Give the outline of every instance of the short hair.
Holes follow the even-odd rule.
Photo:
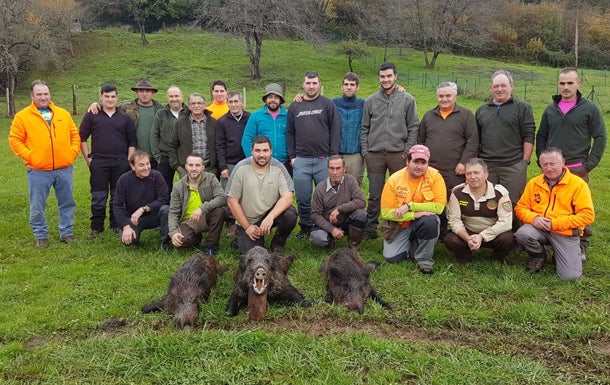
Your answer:
[[[472,166],[480,165],[486,173],[487,171],[488,173],[488,167],[486,163],[483,159],[479,158],[472,158],[466,162],[465,167]]]
[[[452,82],[441,82],[437,87],[437,91],[442,88],[450,87],[457,95],[458,92],[458,86],[456,83]]]
[[[116,92],[118,93],[116,86],[113,84],[108,83],[103,85],[102,85],[100,89],[100,95],[105,93]]]
[[[238,99],[241,101],[243,101],[243,98],[241,93],[237,91],[229,91],[227,95],[227,99],[234,98],[232,97],[238,96]]]
[[[45,81],[38,79],[32,82],[30,87],[30,91],[33,91],[34,87],[38,85],[45,86],[48,88],[49,88],[47,83]]]
[[[538,157],[539,160],[543,155],[549,155],[554,153],[558,155],[559,159],[564,160],[562,150],[556,147],[547,147],[541,151]]]
[[[329,166],[330,162],[330,161],[340,159],[342,162],[343,167],[347,166],[346,165],[344,157],[341,155],[336,154],[331,156],[328,159],[327,165]]]
[[[141,157],[146,157],[150,162],[150,156],[147,152],[140,149],[136,149],[136,151],[132,153],[129,157],[129,160],[130,164],[135,165],[135,159]]]
[[[168,94],[170,89],[175,88],[179,91],[179,92],[182,97],[183,93],[182,91],[178,86],[174,85],[172,85],[168,87],[167,92]]]
[[[397,72],[396,67],[394,63],[390,62],[386,62],[381,64],[378,70],[378,73],[391,69],[395,75]]]
[[[348,72],[344,75],[343,80],[343,81],[347,80],[350,81],[354,81],[358,86],[359,82],[359,78],[357,74],[352,72]]]
[[[218,85],[222,86],[225,90],[225,91],[227,90],[227,86],[225,82],[221,80],[216,80],[211,83],[211,85],[210,90],[213,91],[214,87]]]
[[[320,77],[318,73],[319,72],[313,71],[309,71],[305,74],[305,78],[310,79],[317,78],[319,79]]]
[[[560,74],[565,74],[571,72],[575,72],[577,75],[578,77],[578,69],[575,67],[564,67],[560,72]]]
[[[512,74],[508,71],[503,69],[501,69],[496,71],[492,74],[491,79],[492,83],[497,76],[504,75],[508,78],[510,84],[513,84],[513,78]]]
[[[253,139],[251,149],[253,149],[255,144],[257,144],[268,143],[271,149],[272,149],[272,145],[269,138],[265,135],[258,135]]]
[[[187,155],[185,159],[189,158],[190,157],[200,158],[202,162],[203,163],[204,163],[204,159],[202,155],[201,154],[192,152]]]
[[[195,92],[189,95],[188,101],[190,102],[191,98],[195,97],[200,98],[202,98],[204,103],[205,103],[205,98],[201,93]]]

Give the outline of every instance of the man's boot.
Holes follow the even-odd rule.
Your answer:
[[[276,232],[270,243],[269,250],[272,252],[282,254],[284,250],[285,242],[286,244],[287,237],[282,236]]]
[[[357,249],[363,238],[364,234],[364,229],[356,227],[352,225],[349,225],[348,232],[348,243],[349,247]]]

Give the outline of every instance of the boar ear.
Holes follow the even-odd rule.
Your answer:
[[[224,265],[218,265],[216,269],[218,275],[223,275],[228,269],[228,265],[226,264],[222,264]]]

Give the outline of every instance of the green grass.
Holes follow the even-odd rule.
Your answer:
[[[35,248],[28,223],[27,186],[23,164],[9,151],[6,138],[10,121],[2,117],[0,143],[0,215],[0,384],[479,384],[610,384],[610,279],[610,265],[606,253],[610,230],[608,180],[610,173],[608,156],[591,176],[597,219],[583,278],[576,282],[559,281],[551,266],[533,277],[524,271],[525,254],[512,254],[506,267],[488,261],[483,251],[470,266],[453,265],[448,250],[438,244],[434,276],[422,276],[413,263],[381,266],[370,278],[380,294],[396,309],[390,313],[369,300],[362,315],[323,302],[325,281],[317,272],[327,253],[291,237],[286,250],[298,256],[289,274],[292,281],[314,305],[308,309],[272,305],[263,322],[250,322],[245,312],[234,318],[224,316],[236,266],[236,254],[229,250],[230,239],[222,238],[219,261],[230,266],[200,313],[197,328],[181,332],[171,318],[163,314],[140,314],[141,305],[163,296],[172,273],[191,254],[187,251],[160,252],[156,233],[144,232],[142,247],[120,247],[117,235],[105,231],[97,241],[87,241],[89,209],[88,171],[81,157],[75,164],[76,242],[69,245],[58,244],[56,202],[49,200],[50,247],[44,251]],[[265,41],[262,65],[263,81],[249,81],[242,40],[216,35],[172,32],[149,35],[150,45],[142,46],[137,35],[116,31],[94,31],[77,37],[76,56],[64,73],[38,71],[34,76],[49,80],[55,102],[69,108],[71,84],[77,85],[80,112],[96,98],[98,87],[104,81],[116,81],[123,98],[133,98],[130,88],[137,78],[146,74],[161,91],[175,82],[187,93],[206,90],[211,79],[222,78],[233,88],[247,87],[250,111],[258,107],[264,84],[275,80],[288,86],[287,100],[298,91],[302,75],[310,68],[320,71],[327,96],[337,96],[347,60],[334,55],[332,47],[316,50],[299,41]],[[437,71],[425,74],[420,52],[394,51],[391,58],[399,67],[401,81],[417,99],[420,115],[435,105],[434,87],[421,80],[457,77],[463,88],[467,80],[477,95],[486,93],[473,87],[477,78],[485,85],[492,70],[501,66],[518,72],[517,93],[524,92],[519,83],[528,85],[527,95],[538,118],[554,90],[555,69],[442,55]],[[366,96],[377,88],[375,57],[355,64],[362,78],[361,95]],[[382,261],[380,240],[364,242],[361,248],[364,259]],[[604,72],[587,71],[587,80],[595,79],[596,91],[608,103],[609,88],[604,83]],[[462,103],[474,109],[486,95],[460,98]],[[19,91],[18,109],[28,104],[26,86]],[[163,91],[156,98],[164,101]]]

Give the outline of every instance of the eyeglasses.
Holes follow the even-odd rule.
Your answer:
[[[189,102],[189,105],[205,105],[205,103],[203,102]]]

